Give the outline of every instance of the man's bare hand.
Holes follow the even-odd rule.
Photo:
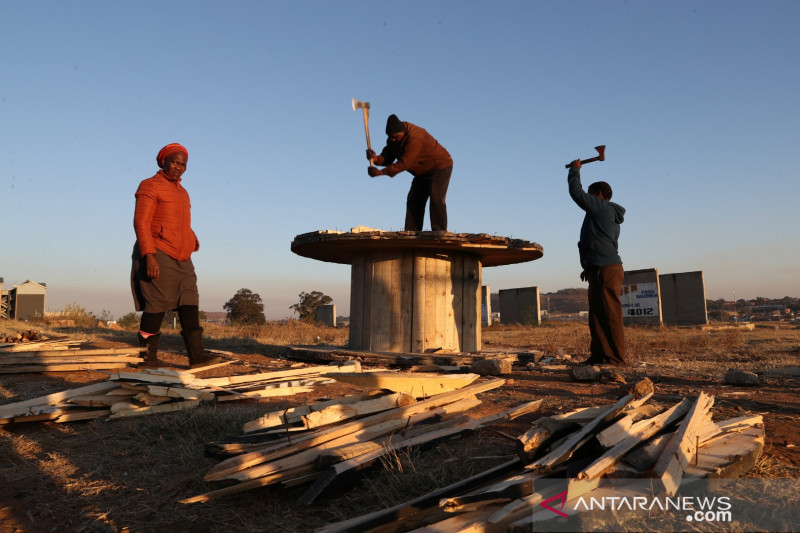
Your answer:
[[[570,163],[570,167],[578,169],[581,168],[581,161],[580,159],[576,159]]]

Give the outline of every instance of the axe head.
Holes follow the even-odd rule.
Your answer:
[[[605,157],[604,153],[605,151],[606,145],[599,145],[601,146],[596,146],[595,149],[598,153],[598,160],[600,161],[604,161]]]
[[[353,98],[352,101],[352,108],[354,111],[358,109],[369,109],[370,107],[370,103],[368,102],[363,102]]]

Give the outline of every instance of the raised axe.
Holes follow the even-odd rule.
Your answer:
[[[599,155],[588,159],[581,160],[581,165],[588,163],[596,161],[605,161],[605,151],[606,145],[595,146],[595,149]],[[565,165],[565,168],[570,168],[571,163]]]
[[[367,146],[370,151],[371,147],[370,139],[368,123],[370,103],[368,102],[363,102],[353,98],[352,101],[352,109],[355,111],[360,108],[363,112],[365,132],[366,136]],[[370,167],[374,166],[373,160],[370,158]]]

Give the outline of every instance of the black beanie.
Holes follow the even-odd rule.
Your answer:
[[[386,134],[391,135],[395,133],[402,132],[404,131],[404,124],[399,119],[396,115],[393,114],[388,117],[386,127]]]

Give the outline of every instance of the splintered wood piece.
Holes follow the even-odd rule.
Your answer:
[[[413,403],[417,400],[410,394],[402,392],[398,392],[377,398],[362,401],[357,403],[333,405],[322,410],[309,413],[301,418],[307,428],[313,428],[341,421],[398,407],[403,407]]]
[[[548,469],[568,459],[583,440],[592,435],[596,432],[596,428],[601,424],[609,421],[615,417],[634,401],[634,394],[628,394],[622,398],[613,406],[609,409],[603,412],[590,422],[585,425],[581,430],[574,433],[559,447],[543,457],[526,466],[529,469]]]
[[[690,464],[697,452],[697,440],[698,432],[703,426],[706,421],[708,413],[714,402],[713,397],[701,392],[680,426],[674,434],[654,467],[654,475],[659,478],[667,495],[674,496],[678,489],[685,470]]]
[[[257,419],[244,424],[243,429],[245,433],[273,428],[290,426],[295,424],[302,423],[303,417],[313,412],[321,411],[332,406],[354,403],[388,394],[387,392],[380,390],[348,396],[338,399],[329,400],[298,406],[284,410],[270,412]]]
[[[597,439],[604,448],[610,448],[626,438],[631,434],[638,430],[633,424],[643,419],[652,417],[658,414],[659,410],[656,406],[650,405],[643,405],[638,408],[633,410],[627,415],[602,431],[597,435]]]
[[[648,440],[661,430],[683,417],[689,411],[690,405],[689,400],[684,400],[666,411],[652,418],[640,421],[638,428],[623,440],[616,444],[589,466],[577,474],[578,479],[591,479],[599,476],[608,470],[628,452],[638,445]]]

